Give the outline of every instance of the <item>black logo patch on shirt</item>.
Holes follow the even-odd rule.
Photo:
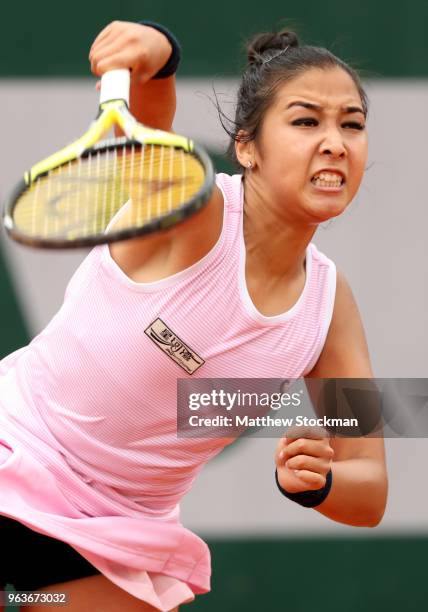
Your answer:
[[[193,374],[197,369],[206,362],[199,356],[182,341],[162,320],[158,318],[145,330],[145,334],[166,354],[189,374]]]

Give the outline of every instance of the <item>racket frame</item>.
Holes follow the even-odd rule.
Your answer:
[[[167,229],[179,223],[201,208],[210,199],[214,186],[214,171],[211,160],[203,148],[183,136],[161,130],[151,129],[139,123],[128,110],[127,101],[123,98],[108,100],[100,104],[98,115],[85,134],[64,148],[34,165],[16,185],[6,200],[3,215],[3,224],[8,234],[19,243],[40,248],[78,248],[119,241]],[[128,228],[109,233],[104,232],[86,237],[71,239],[32,237],[19,231],[13,220],[14,208],[21,194],[39,179],[51,171],[79,158],[87,156],[95,152],[101,152],[134,145],[163,145],[183,150],[198,159],[204,170],[204,182],[196,194],[181,206],[142,226]],[[119,126],[126,136],[102,140],[103,136],[114,126]]]

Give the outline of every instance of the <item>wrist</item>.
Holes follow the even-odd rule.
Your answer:
[[[181,58],[181,48],[180,44],[174,35],[164,26],[151,21],[144,20],[139,22],[142,25],[148,26],[162,33],[167,39],[171,46],[171,53],[168,60],[164,65],[151,79],[162,79],[167,78],[175,74],[178,68]]]
[[[329,471],[326,476],[326,482],[323,488],[319,489],[293,493],[282,488],[279,482],[277,470],[275,470],[275,480],[278,488],[282,495],[304,507],[313,508],[320,505],[327,497],[330,492],[332,484],[332,470]]]

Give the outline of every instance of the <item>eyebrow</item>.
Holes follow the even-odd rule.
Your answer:
[[[323,109],[322,107],[316,104],[308,102],[298,100],[290,103],[286,108],[287,110],[292,107],[296,106],[300,106],[311,110],[322,111]],[[362,108],[358,106],[347,106],[342,108],[342,111],[347,114],[352,113],[360,113],[366,116]]]

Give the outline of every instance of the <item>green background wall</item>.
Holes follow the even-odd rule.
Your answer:
[[[242,62],[243,55],[238,55],[246,37],[258,31],[271,28],[278,24],[293,25],[308,43],[324,45],[373,74],[388,76],[422,77],[428,75],[428,38],[426,34],[428,19],[428,2],[424,0],[409,0],[405,3],[394,0],[357,0],[353,2],[308,0],[227,1],[163,0],[84,1],[62,2],[55,0],[41,2],[17,1],[2,4],[2,34],[0,38],[0,75],[79,75],[88,74],[87,53],[94,36],[108,23],[114,19],[136,21],[143,19],[158,20],[171,28],[183,43],[185,53],[179,75],[236,74]]]

